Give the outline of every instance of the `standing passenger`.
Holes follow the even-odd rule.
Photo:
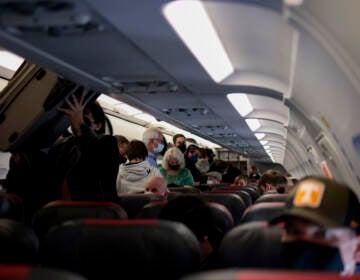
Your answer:
[[[186,139],[184,135],[182,134],[177,134],[173,136],[173,143],[176,147],[180,149],[180,151],[184,154],[186,150]]]
[[[174,147],[166,152],[163,160],[162,167],[160,170],[161,174],[165,177],[168,185],[173,184],[179,186],[194,186],[194,181],[190,171],[185,167],[185,163],[184,156],[178,148]]]
[[[147,159],[149,161],[150,165],[156,168],[158,167],[157,164],[157,154],[161,153],[164,148],[163,136],[161,132],[161,131],[156,128],[152,127],[146,129],[143,134],[143,141],[145,145],[148,152]]]
[[[132,140],[128,147],[128,163],[120,165],[118,174],[117,179],[117,190],[118,194],[123,193],[143,193],[146,188],[146,184],[149,179],[154,176],[161,176],[160,172],[146,160],[148,153],[145,145],[142,141],[136,140]]]

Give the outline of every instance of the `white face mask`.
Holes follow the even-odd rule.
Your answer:
[[[214,184],[215,183],[211,180],[207,180],[207,184],[210,185]]]

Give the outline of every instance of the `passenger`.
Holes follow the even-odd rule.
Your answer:
[[[285,224],[282,237],[282,241],[284,245],[284,261],[286,261],[288,267],[300,270],[315,270],[338,271],[347,276],[355,274],[356,264],[359,260],[360,246],[360,240],[352,226],[354,221],[358,222],[360,213],[359,202],[355,194],[348,186],[326,178],[313,176],[309,176],[299,181],[295,187],[289,194],[289,198],[283,215],[277,218],[270,223],[275,224],[281,222]]]
[[[163,208],[158,217],[161,219],[180,222],[186,225],[195,235],[199,241],[202,255],[202,259],[201,270],[217,268],[215,260],[217,250],[224,234],[216,225],[211,210],[207,207],[203,201],[196,197],[190,196],[182,196],[172,200]]]
[[[210,167],[208,160],[204,159],[199,159],[195,164],[196,167],[200,173],[201,175],[199,184],[206,184],[207,178],[206,173],[209,171]]]
[[[161,132],[161,131],[156,128],[152,127],[150,127],[143,132],[143,141],[146,147],[148,152],[147,159],[149,161],[150,165],[156,168],[158,167],[157,162],[157,155],[161,153],[163,151],[164,147],[163,136]]]
[[[230,163],[228,163],[227,166],[226,170],[222,174],[222,181],[227,183],[231,183],[234,182],[235,178],[241,174],[241,173],[240,169],[234,166]]]
[[[251,166],[249,174],[249,179],[252,180],[259,180],[261,176],[256,166]]]
[[[128,163],[120,165],[118,174],[117,179],[117,190],[118,194],[125,193],[143,193],[145,190],[147,181],[152,177],[157,176],[161,176],[159,170],[153,166],[146,160],[148,153],[145,144],[141,141],[137,140],[133,140],[129,143],[128,150]]]
[[[152,177],[147,181],[146,186],[145,193],[157,193],[161,195],[164,199],[167,199],[169,191],[167,187],[167,183],[165,178],[161,177],[153,176],[155,177]]]
[[[79,101],[74,95],[70,99],[66,99],[67,108],[60,108],[59,110],[67,114],[69,117],[74,135],[61,144],[54,146],[52,150],[48,153],[55,163],[53,167],[56,175],[54,178],[61,187],[62,199],[67,200],[77,200],[114,201],[117,199],[116,186],[116,179],[120,157],[116,139],[111,135],[102,135],[105,130],[106,117],[100,105],[96,101],[85,106],[84,101],[84,94],[82,94]]]
[[[163,159],[162,166],[160,170],[161,174],[163,175],[166,180],[168,185],[187,186],[194,186],[194,180],[190,171],[185,167],[185,163],[184,156],[179,148],[173,147],[167,151]]]
[[[258,183],[258,187],[261,193],[262,194],[266,192],[284,193],[287,189],[287,179],[279,172],[275,170],[267,170],[261,177]]]
[[[215,171],[211,171],[211,172],[206,173],[207,177],[207,185],[211,185],[220,184],[222,179],[222,176],[220,172]]]
[[[192,145],[189,145],[185,153],[185,165],[187,169],[189,169],[192,175],[194,180],[197,184],[200,182],[201,178],[201,174],[197,169],[195,165],[198,159],[198,153],[199,147],[195,145],[191,144]]]
[[[119,160],[119,164],[126,163],[127,159],[127,151],[129,143],[128,139],[125,137],[121,135],[116,135],[114,136],[117,140],[117,142],[120,156]]]
[[[186,139],[184,135],[182,134],[177,134],[173,136],[173,143],[176,147],[180,149],[183,154],[185,153],[186,149]]]
[[[240,175],[236,177],[233,184],[240,187],[246,187],[247,185],[247,179],[244,175]]]

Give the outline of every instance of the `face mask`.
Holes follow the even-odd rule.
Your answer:
[[[210,185],[214,184],[215,183],[211,180],[207,180],[207,184]]]
[[[180,166],[179,164],[174,165],[170,165],[169,163],[168,167],[169,165],[169,169],[174,170],[179,170]]]
[[[344,269],[339,249],[335,247],[331,247],[302,241],[286,243],[283,244],[283,251],[284,261],[286,262],[287,268],[291,268],[299,270],[316,270],[332,272],[342,272]]]
[[[191,158],[192,161],[197,161],[198,160],[198,156],[197,155],[193,155]]]
[[[164,149],[164,145],[160,143],[159,143],[157,147],[154,147],[154,152],[155,154],[162,153],[160,152]]]
[[[178,150],[179,148],[181,152],[184,153],[185,153],[186,149],[186,145],[187,144],[183,143],[179,145],[178,148]]]

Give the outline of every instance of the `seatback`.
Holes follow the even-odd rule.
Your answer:
[[[39,245],[38,239],[34,231],[28,227],[23,224],[13,220],[5,219],[0,219],[0,246],[1,250],[0,259],[0,263],[32,264],[36,263]]]
[[[208,272],[199,273],[186,276],[181,280],[216,280],[220,279],[225,280],[289,280],[287,279],[296,280],[343,280],[344,276],[340,275],[339,273],[319,272],[306,272],[283,270],[249,270],[227,269],[223,269],[221,270],[215,270]],[[349,280],[360,280],[360,275],[355,275],[353,276],[347,276],[346,279]]]
[[[87,280],[81,276],[67,271],[63,271],[56,269],[34,267],[26,265],[18,265],[20,264],[12,265],[8,265],[0,264],[0,280],[43,280],[47,279],[66,280]]]
[[[256,200],[256,203],[271,202],[285,202],[287,198],[287,194],[264,194]]]
[[[260,222],[252,222],[250,223],[246,223],[231,230],[224,238],[219,249],[219,266],[223,268],[237,267],[240,268],[283,268],[284,264],[282,260],[282,245],[281,240],[282,228],[275,226],[266,226],[266,223]]]
[[[165,199],[159,194],[154,193],[156,194],[121,194],[118,199],[117,203],[122,207],[124,208],[127,214],[129,219],[134,219],[142,208],[147,204],[153,201],[162,201]]]
[[[212,191],[212,192],[217,193],[232,193],[237,195],[242,198],[245,203],[247,207],[251,205],[252,205],[252,199],[251,195],[247,192],[241,189],[237,188],[220,188],[222,189],[217,189]]]
[[[200,193],[200,190],[196,188],[182,187],[170,187],[168,188],[170,192],[189,193]]]
[[[0,193],[0,218],[4,218],[11,219],[18,221],[24,221],[24,208],[23,203],[21,198],[14,194]]]
[[[54,226],[59,225],[64,222],[69,220],[89,218],[106,219],[127,219],[127,215],[124,209],[118,205],[112,202],[72,201],[56,201],[49,203],[37,211],[33,219],[33,227],[41,240],[47,232]]]
[[[228,209],[224,206],[220,204],[212,202],[207,202],[206,204],[210,209],[214,218],[216,226],[220,229],[223,234],[227,233],[229,230],[233,228],[234,224],[233,218],[231,214]],[[167,205],[168,201],[155,201],[157,202],[152,202],[144,206],[144,207],[138,214],[137,218],[144,219],[156,219],[163,208]]]
[[[118,279],[126,278],[137,279],[144,277],[151,279],[177,279],[181,276],[195,271],[200,265],[200,249],[198,241],[192,232],[182,224],[170,221],[150,220],[98,220],[88,219],[81,221],[66,223],[50,231],[42,248],[41,262],[44,266],[55,267],[79,273],[90,279],[114,279],[114,275]]]
[[[244,201],[238,196],[234,194],[212,193],[203,193],[197,196],[206,202],[214,202],[225,206],[229,211],[232,215],[234,221],[234,225],[238,225],[240,222],[242,216],[246,208],[246,205]]]
[[[257,221],[266,221],[268,222],[282,214],[285,207],[285,202],[264,202],[262,203],[258,203],[253,205],[246,209],[242,217],[241,222],[242,223]]]
[[[260,193],[255,189],[251,187],[246,187],[242,190],[244,191],[250,194],[250,195],[252,199],[252,203],[254,204],[260,196]]]

